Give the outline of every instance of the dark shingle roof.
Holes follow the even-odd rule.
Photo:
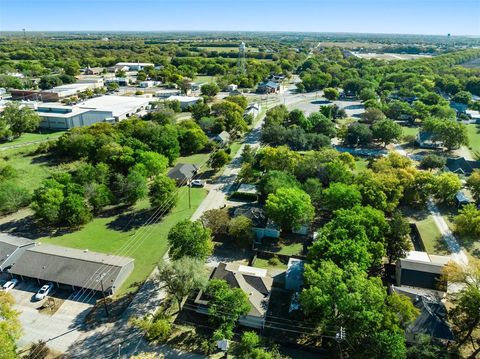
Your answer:
[[[26,247],[31,246],[35,243],[32,240],[24,238],[12,236],[8,234],[4,233],[0,233],[0,270],[3,270],[3,268],[14,263],[7,263],[7,260],[12,258],[12,254],[19,249]]]
[[[475,169],[480,169],[480,161],[468,160],[463,157],[458,157],[456,158],[448,158],[446,162],[446,167],[452,172],[466,175],[470,175]]]
[[[240,206],[235,209],[234,213],[234,217],[240,216],[242,215],[252,220],[253,227],[262,228],[266,227],[267,223],[268,223],[268,219],[265,212],[263,208],[247,205],[243,205],[245,206]]]
[[[96,290],[101,290],[100,282],[94,278],[104,275],[102,278],[105,290],[111,287],[117,278],[123,267],[133,262],[132,258],[116,256],[51,245],[45,244],[41,244],[28,249],[23,253],[10,270],[10,273],[42,280],[55,282],[68,285]]]
[[[168,177],[169,177],[176,180],[180,180],[189,179],[195,174],[198,169],[197,165],[191,164],[185,164],[179,163],[173,168],[168,172]]]
[[[417,318],[407,329],[409,331],[414,334],[427,334],[432,337],[437,339],[454,340],[455,338],[449,324],[446,319],[446,307],[438,299],[425,297],[426,296],[420,296],[415,298],[413,302],[415,306],[420,310],[420,314]]]

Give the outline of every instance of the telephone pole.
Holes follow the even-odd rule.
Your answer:
[[[339,333],[338,331],[336,334],[335,339],[337,342],[339,351],[339,355],[340,359],[343,359],[343,354],[341,344],[345,339],[346,341],[346,332],[344,327],[340,327]]]

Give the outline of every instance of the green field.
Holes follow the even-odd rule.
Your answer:
[[[200,84],[215,82],[216,79],[215,76],[197,76],[194,78],[194,82]]]
[[[368,163],[368,162],[366,159],[362,158],[356,158],[355,161],[355,167],[354,172],[357,173],[363,171],[363,170],[367,169]]]
[[[440,232],[433,219],[430,215],[429,217],[416,223],[424,244],[427,253],[441,255],[448,254],[448,252],[445,248],[446,244],[442,237]]]
[[[47,133],[43,134],[37,133],[25,133],[11,141],[5,142],[1,142],[0,144],[0,148],[23,144],[25,143],[44,140],[55,139],[59,137],[64,133],[66,132],[62,131],[61,131],[59,132]]]
[[[417,127],[412,127],[402,126],[402,135],[405,136],[416,136],[419,131],[419,128]]]
[[[185,219],[189,219],[205,197],[207,193],[205,189],[192,188],[192,207],[189,209],[188,198],[188,187],[182,187],[179,191],[179,198],[177,206],[157,224],[136,228],[126,228],[130,220],[134,223],[143,223],[150,215],[148,199],[138,203],[134,209],[108,217],[98,217],[86,225],[80,230],[59,236],[39,238],[40,242],[93,251],[132,257],[135,261],[134,271],[117,292],[119,296],[135,290],[148,276],[167,251],[167,235],[170,228],[178,222]],[[128,242],[133,238],[135,238],[133,242]],[[132,245],[125,246],[127,242]]]
[[[469,140],[469,148],[471,151],[474,156],[476,152],[480,152],[480,125],[472,124],[468,124],[467,127],[468,134]]]

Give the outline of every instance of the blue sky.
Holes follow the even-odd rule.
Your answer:
[[[0,0],[0,31],[10,30],[51,31],[97,30],[104,31],[115,30],[134,31],[205,30],[342,32],[428,34],[480,35],[480,0],[301,0]]]

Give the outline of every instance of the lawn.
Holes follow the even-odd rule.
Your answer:
[[[475,156],[475,152],[480,152],[480,126],[475,124],[469,124],[468,126],[467,124],[467,129],[469,140],[469,148],[471,151],[473,156],[474,154]]]
[[[243,143],[237,142],[233,142],[230,146],[231,156],[232,158],[236,155],[242,144]]]
[[[194,78],[194,82],[199,84],[203,84],[208,83],[215,82],[216,77],[214,76],[197,76]]]
[[[5,142],[0,143],[0,148],[5,147],[23,144],[25,143],[44,140],[55,139],[59,137],[66,132],[62,131],[59,131],[61,132],[43,133],[45,134],[35,133],[25,133],[23,134],[19,137],[14,139],[13,141]]]
[[[268,269],[287,269],[287,265],[281,262],[277,265],[271,265],[267,259],[257,258],[253,266],[257,268]]]
[[[366,169],[367,169],[368,165],[368,161],[366,159],[362,158],[356,158],[355,161],[355,167],[354,172],[357,173],[362,171]]]
[[[402,135],[405,136],[416,136],[419,131],[419,129],[418,127],[414,127],[402,126]]]
[[[416,223],[426,249],[427,253],[441,255],[449,254],[445,247],[446,245],[442,237],[440,232],[431,216],[427,217],[427,218]]]
[[[133,272],[118,291],[117,296],[123,295],[136,289],[148,276],[167,251],[167,234],[171,227],[181,220],[189,219],[205,197],[207,193],[205,189],[192,188],[192,208],[188,204],[188,187],[183,187],[179,189],[178,203],[171,213],[162,219],[159,223],[148,226],[141,226],[150,215],[148,199],[138,203],[134,209],[123,213],[105,217],[98,217],[86,225],[81,230],[55,237],[46,237],[39,239],[40,242],[93,251],[132,257],[136,260]],[[124,250],[119,251],[134,235],[137,243],[124,248]]]
[[[206,163],[210,155],[210,153],[200,153],[196,154],[187,156],[183,156],[179,157],[176,161],[176,164],[181,163],[185,163],[199,165],[197,166],[203,165]]]

